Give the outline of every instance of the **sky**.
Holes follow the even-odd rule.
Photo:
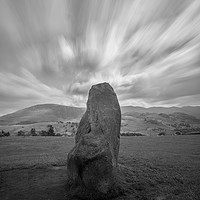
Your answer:
[[[76,0],[0,0],[0,116],[32,105],[50,103],[72,106],[85,106],[87,99],[88,92],[92,85],[102,82],[109,82],[115,90],[121,105],[127,105],[148,107],[155,106],[177,106],[200,105],[200,0],[194,0]]]

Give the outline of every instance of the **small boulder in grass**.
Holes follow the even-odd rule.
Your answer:
[[[112,87],[107,83],[100,83],[102,84],[93,85],[89,92],[89,95],[87,103],[87,109],[80,122],[75,139],[75,146],[68,155],[67,165],[68,171],[68,189],[72,196],[80,197],[82,199],[106,199],[116,195],[118,191],[116,184],[116,176],[118,164],[118,158],[120,139],[121,116],[121,112],[117,97]]]

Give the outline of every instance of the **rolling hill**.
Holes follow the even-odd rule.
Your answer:
[[[200,106],[194,106],[176,107],[151,107],[147,108],[135,106],[123,106],[122,108],[121,106],[122,112],[122,113],[131,112],[146,113],[158,113],[156,114],[163,113],[167,114],[178,113],[185,113],[189,115],[195,116],[196,118],[200,119]]]
[[[75,121],[79,121],[85,111],[85,108],[65,106],[56,104],[40,104],[23,109],[10,114],[5,115],[0,118],[0,125],[21,125],[38,123],[42,122]],[[144,124],[148,124],[143,119],[161,120],[165,124],[171,120],[171,122],[181,122],[194,124],[195,123],[199,124],[200,114],[200,106],[196,106],[194,107],[190,106],[186,107],[171,107],[167,108],[161,107],[152,107],[148,108],[129,106],[121,106],[122,114],[122,124],[129,122],[131,129],[132,125],[142,128],[143,127],[149,128]]]
[[[142,133],[146,135],[153,135],[158,134],[162,132],[165,134],[175,134],[176,132],[180,132],[185,134],[195,132],[199,132],[200,130],[200,119],[188,114],[180,112],[175,112],[170,114],[162,113],[141,113],[133,111],[132,112],[128,112],[123,114],[122,117],[122,121],[121,132],[129,132]]]
[[[140,133],[143,135],[156,135],[163,132],[168,135],[171,134],[175,134],[176,132],[180,132],[185,134],[191,132],[200,132],[200,118],[196,118],[200,115],[199,114],[200,107],[185,107],[181,108],[175,107],[167,108],[157,107],[147,108],[128,106],[121,106],[122,116],[121,133]],[[49,123],[52,124],[56,133],[63,133],[72,131],[73,128],[71,124],[68,124],[69,121],[79,122],[82,116],[85,111],[85,108],[73,107],[54,104],[40,104],[23,109],[10,114],[5,115],[0,118],[0,130],[9,131],[12,135],[16,135],[20,130],[28,134],[33,127],[37,132],[42,130],[46,130],[46,128]]]
[[[83,114],[85,110],[84,108],[73,107],[60,105],[54,104],[39,104],[41,105],[37,105],[20,110],[10,114],[5,115],[1,117],[0,118],[0,125],[15,125],[30,124],[42,122],[47,122],[68,121],[79,121]]]

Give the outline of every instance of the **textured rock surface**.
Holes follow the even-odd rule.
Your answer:
[[[115,174],[117,167],[118,154],[119,150],[120,136],[121,114],[120,107],[115,93],[111,86],[107,83],[102,83],[93,86],[90,90],[87,105],[87,109],[80,122],[75,139],[75,146],[68,155],[68,160],[67,164],[68,170],[68,181],[77,195],[81,195],[82,198],[90,198],[90,194],[94,200],[108,194],[111,189],[112,191],[115,180]]]

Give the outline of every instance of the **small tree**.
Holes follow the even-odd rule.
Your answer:
[[[8,132],[6,132],[2,130],[0,133],[0,137],[6,137],[10,136],[10,133]]]
[[[25,135],[24,131],[20,130],[19,132],[18,130],[17,136],[25,136]]]
[[[50,125],[46,126],[49,128],[48,132],[48,136],[55,136],[55,134],[54,129],[52,125]]]
[[[157,135],[160,136],[165,136],[167,134],[165,132],[161,132]]]
[[[37,136],[35,129],[36,128],[32,128],[31,131],[31,136]]]
[[[7,137],[11,135],[10,134],[9,132],[5,132],[4,135],[5,136]]]
[[[1,130],[0,132],[0,137],[4,137],[4,136]]]
[[[48,132],[43,130],[42,129],[39,133],[40,136],[48,136]]]

